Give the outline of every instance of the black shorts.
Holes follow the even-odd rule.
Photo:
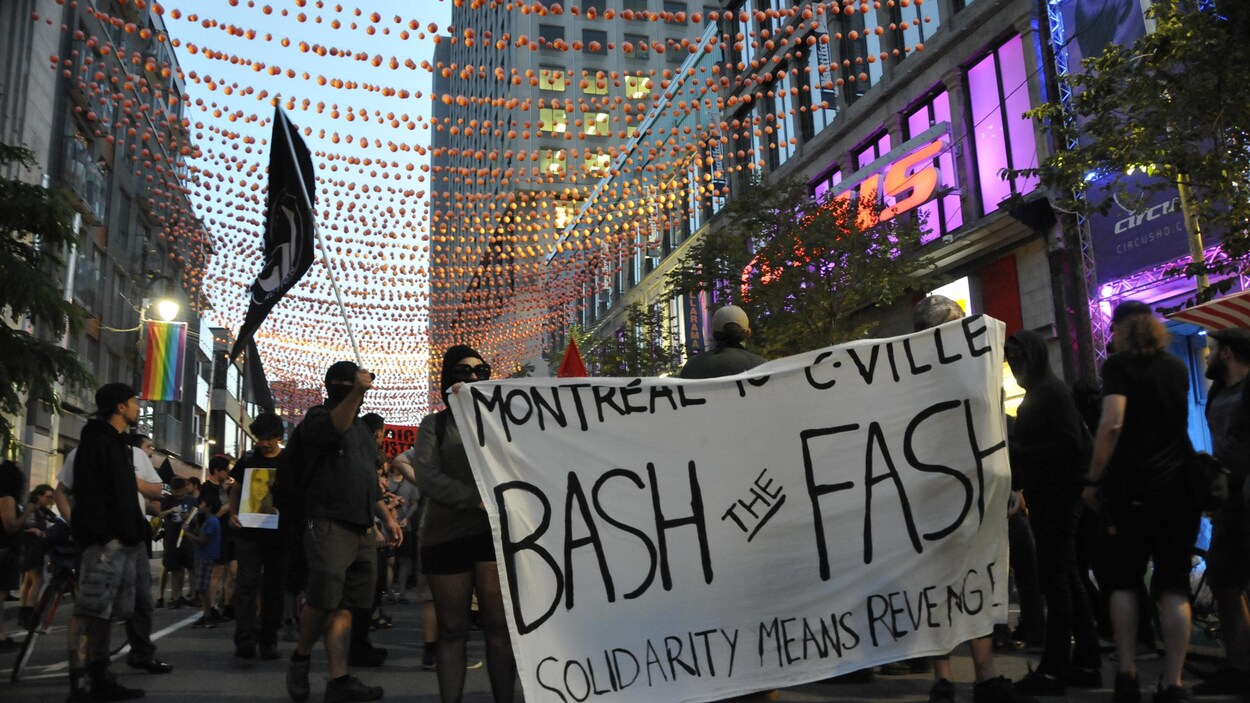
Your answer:
[[[1227,590],[1240,590],[1246,588],[1250,581],[1250,549],[1247,542],[1247,513],[1240,501],[1234,498],[1234,502],[1215,512],[1212,518],[1212,535],[1207,556],[1207,576],[1209,585],[1214,589]]]
[[[427,575],[447,575],[471,572],[478,563],[496,561],[493,540],[490,533],[470,536],[454,539],[448,542],[431,545],[423,545],[420,550],[421,572]]]
[[[1154,567],[1150,590],[1156,595],[1167,592],[1189,595],[1195,543],[1199,532],[1200,512],[1181,501],[1109,502],[1107,506],[1106,546],[1107,572],[1112,591],[1135,591],[1142,583],[1148,564],[1153,560]]]
[[[162,566],[169,571],[174,571],[180,569],[191,569],[195,567],[196,561],[193,549],[190,546],[189,540],[184,540],[183,545],[178,547],[175,540],[167,540],[163,543]]]

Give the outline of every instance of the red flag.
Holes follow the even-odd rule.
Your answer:
[[[557,377],[563,378],[584,377],[588,376],[586,368],[583,362],[575,341],[571,337],[565,352],[557,373]]]

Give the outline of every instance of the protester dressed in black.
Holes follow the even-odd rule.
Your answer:
[[[1078,411],[1070,388],[1051,371],[1046,340],[1038,333],[1026,330],[1013,334],[1005,345],[1005,356],[1016,380],[1027,391],[1017,412],[1011,449],[1014,473],[1018,473],[1029,509],[1029,520],[1036,545],[1040,583],[1047,607],[1045,648],[1037,669],[1017,684],[1017,689],[1033,695],[1063,695],[1068,684],[1094,688],[1101,686],[1099,649],[1093,612],[1077,568],[1074,539],[1081,510],[1080,494],[1085,481],[1091,440]],[[1072,644],[1075,638],[1075,659]]]

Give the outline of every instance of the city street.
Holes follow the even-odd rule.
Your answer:
[[[240,660],[233,657],[232,622],[207,630],[190,628],[199,615],[199,610],[166,608],[155,611],[154,625],[159,657],[174,666],[173,674],[152,676],[126,667],[123,653],[113,667],[125,685],[147,689],[147,701],[288,701],[284,687],[285,662],[294,645],[284,642],[279,646],[284,658],[274,661]],[[357,669],[353,672],[370,684],[385,687],[385,700],[428,703],[437,700],[436,672],[422,669],[418,605],[387,606],[396,623],[393,628],[373,633],[373,642],[391,651],[386,664],[376,669]],[[15,653],[0,654],[0,699],[6,703],[46,703],[62,700],[67,691],[64,645],[64,629],[68,608],[57,615],[57,628],[38,642],[37,650],[20,683],[12,685],[8,679]],[[869,684],[812,683],[782,690],[774,700],[797,703],[816,701],[926,701],[930,680],[928,673],[903,676],[878,676]],[[1025,675],[1029,661],[1036,664],[1038,654],[1011,652],[998,655],[999,672],[1015,680]],[[971,701],[972,664],[966,647],[959,648],[953,659],[961,700]],[[467,672],[465,701],[470,703],[490,701],[489,684],[484,667]],[[325,669],[324,651],[318,648],[313,655],[313,701],[320,701]],[[1090,691],[1072,689],[1066,701],[1111,701],[1110,689]],[[1161,662],[1157,657],[1140,662],[1142,685],[1157,679]],[[1207,644],[1197,644],[1198,666],[1211,666],[1209,659],[1219,650]],[[484,655],[480,633],[470,643],[470,660],[480,661]],[[1110,686],[1112,665],[1109,654],[1104,663],[1104,678]],[[742,701],[767,700],[758,695]],[[14,616],[9,612],[5,621],[11,625]]]

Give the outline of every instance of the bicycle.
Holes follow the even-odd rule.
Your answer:
[[[26,635],[13,666],[10,679],[13,684],[18,682],[34,651],[35,645],[39,638],[50,631],[62,598],[67,594],[75,594],[77,586],[76,555],[67,534],[62,537],[50,534],[49,562],[53,572],[43,589],[35,606],[31,613]],[[110,640],[110,658],[121,652],[128,645],[123,630],[117,625],[124,621],[116,620],[113,624],[114,633]]]

